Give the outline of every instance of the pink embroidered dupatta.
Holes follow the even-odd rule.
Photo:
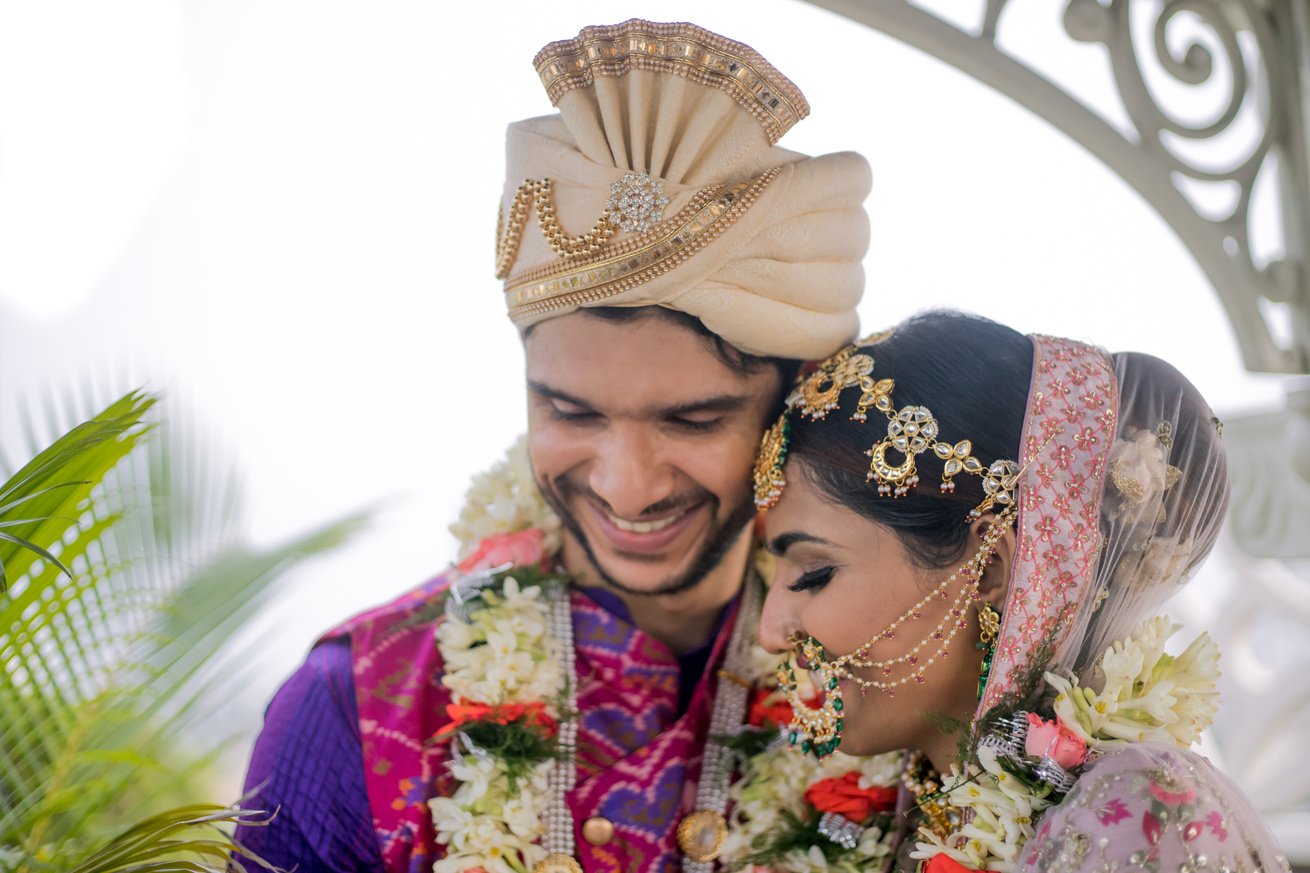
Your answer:
[[[1032,691],[1018,685],[1024,668],[1044,641],[1053,647],[1048,670],[1080,676],[1083,683],[1099,687],[1093,667],[1106,647],[1127,635],[1184,584],[1211,549],[1225,515],[1229,490],[1219,423],[1194,387],[1170,365],[1149,356],[1131,353],[1113,355],[1075,341],[1035,335],[1032,380],[1023,434],[1017,547],[993,669],[977,712],[980,717],[1007,693]],[[1199,754],[1173,746],[1137,742],[1109,750],[1088,764],[1063,802],[1045,813],[1038,833],[1024,848],[1015,871],[1200,870],[1262,871],[1288,868],[1266,826],[1238,789]]]

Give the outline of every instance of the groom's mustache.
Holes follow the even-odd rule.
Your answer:
[[[708,501],[717,504],[717,498],[707,490],[701,489],[696,492],[683,494],[672,495],[646,507],[636,517],[658,517],[694,507]],[[585,483],[576,482],[566,474],[543,484],[543,490],[549,488],[562,498],[577,497],[594,503],[612,514],[618,515],[609,503]]]

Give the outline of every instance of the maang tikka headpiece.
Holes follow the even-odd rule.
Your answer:
[[[813,422],[825,419],[828,413],[839,406],[842,391],[856,387],[861,392],[851,421],[866,422],[870,408],[882,413],[888,420],[886,436],[872,444],[866,452],[870,459],[867,481],[876,482],[880,496],[903,497],[920,482],[916,457],[929,449],[944,462],[940,488],[943,493],[955,490],[954,477],[963,472],[981,477],[985,499],[969,513],[971,518],[978,518],[998,504],[1003,510],[1013,505],[1020,466],[1012,460],[1000,459],[986,466],[973,455],[971,440],[939,441],[939,423],[927,406],[911,405],[897,409],[892,401],[893,378],[875,379],[873,355],[857,350],[878,344],[892,335],[892,329],[868,336],[838,351],[801,379],[787,399],[785,410],[763,437],[754,472],[755,503],[760,510],[770,509],[778,502],[786,483],[783,469],[787,456],[791,433],[790,415],[794,412]],[[887,459],[891,450],[903,456],[899,464]]]

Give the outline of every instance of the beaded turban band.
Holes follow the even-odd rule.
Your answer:
[[[855,308],[864,287],[861,261],[868,245],[868,222],[862,206],[871,184],[867,161],[852,152],[809,157],[776,147],[777,140],[810,110],[800,90],[751,48],[690,24],[662,24],[633,19],[618,25],[584,28],[576,38],[547,44],[533,62],[559,114],[512,123],[507,134],[507,176],[497,229],[496,264],[511,319],[521,328],[589,306],[661,306],[691,314],[736,348],[754,355],[820,359],[855,336],[858,324]]]

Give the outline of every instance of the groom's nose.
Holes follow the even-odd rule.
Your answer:
[[[609,428],[597,444],[596,456],[588,474],[588,484],[594,493],[605,502],[614,513],[629,520],[638,520],[645,510],[668,498],[674,493],[677,481],[673,468],[666,461],[659,433],[646,422],[623,422]]]

